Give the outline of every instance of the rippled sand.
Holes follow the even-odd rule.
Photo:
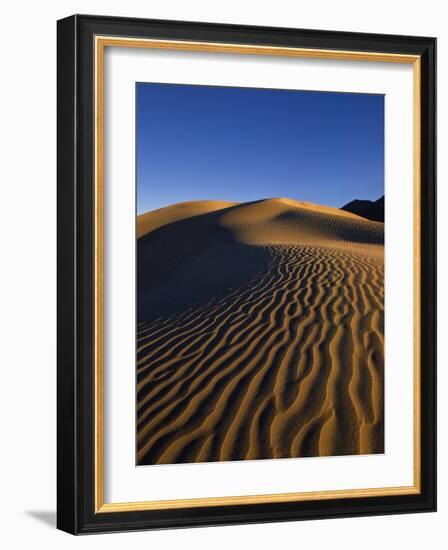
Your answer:
[[[137,464],[153,464],[384,453],[383,355],[384,293],[383,225],[340,210],[287,199],[273,199],[242,204],[203,201],[182,203],[138,217],[137,448]]]

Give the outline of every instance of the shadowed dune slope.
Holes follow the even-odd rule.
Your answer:
[[[186,219],[202,214],[208,213],[235,205],[236,203],[221,201],[207,201],[193,201],[180,203],[156,210],[148,212],[137,217],[137,239],[156,229],[169,223]]]
[[[253,244],[297,244],[314,243],[331,246],[336,243],[338,247],[352,243],[361,243],[366,245],[383,244],[383,224],[366,220],[354,214],[337,209],[289,199],[280,198],[261,201],[224,210],[219,220],[222,225],[229,228],[241,242]]]
[[[383,280],[383,225],[337,209],[286,199],[270,199],[243,204],[203,202],[176,209],[178,205],[139,216],[138,226],[144,227],[137,245],[138,324],[137,345],[137,463],[146,464],[379,453],[384,452],[383,405]]]

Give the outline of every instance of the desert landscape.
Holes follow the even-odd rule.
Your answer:
[[[384,452],[384,224],[341,209],[284,198],[272,198],[243,203],[212,201],[183,202],[137,216],[137,461],[138,465],[368,454]]]

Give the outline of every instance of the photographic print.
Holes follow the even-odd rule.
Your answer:
[[[79,15],[58,20],[57,134],[58,224],[57,528],[79,534],[436,511],[436,38]]]
[[[136,90],[137,234],[137,465],[371,454],[384,452],[384,99],[383,95],[139,83]]]

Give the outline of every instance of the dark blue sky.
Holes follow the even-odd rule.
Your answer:
[[[184,201],[210,199],[242,202],[272,197],[286,197],[339,207],[356,198],[375,200],[384,194],[384,97],[380,95],[161,84],[137,83],[137,130],[137,213]]]

